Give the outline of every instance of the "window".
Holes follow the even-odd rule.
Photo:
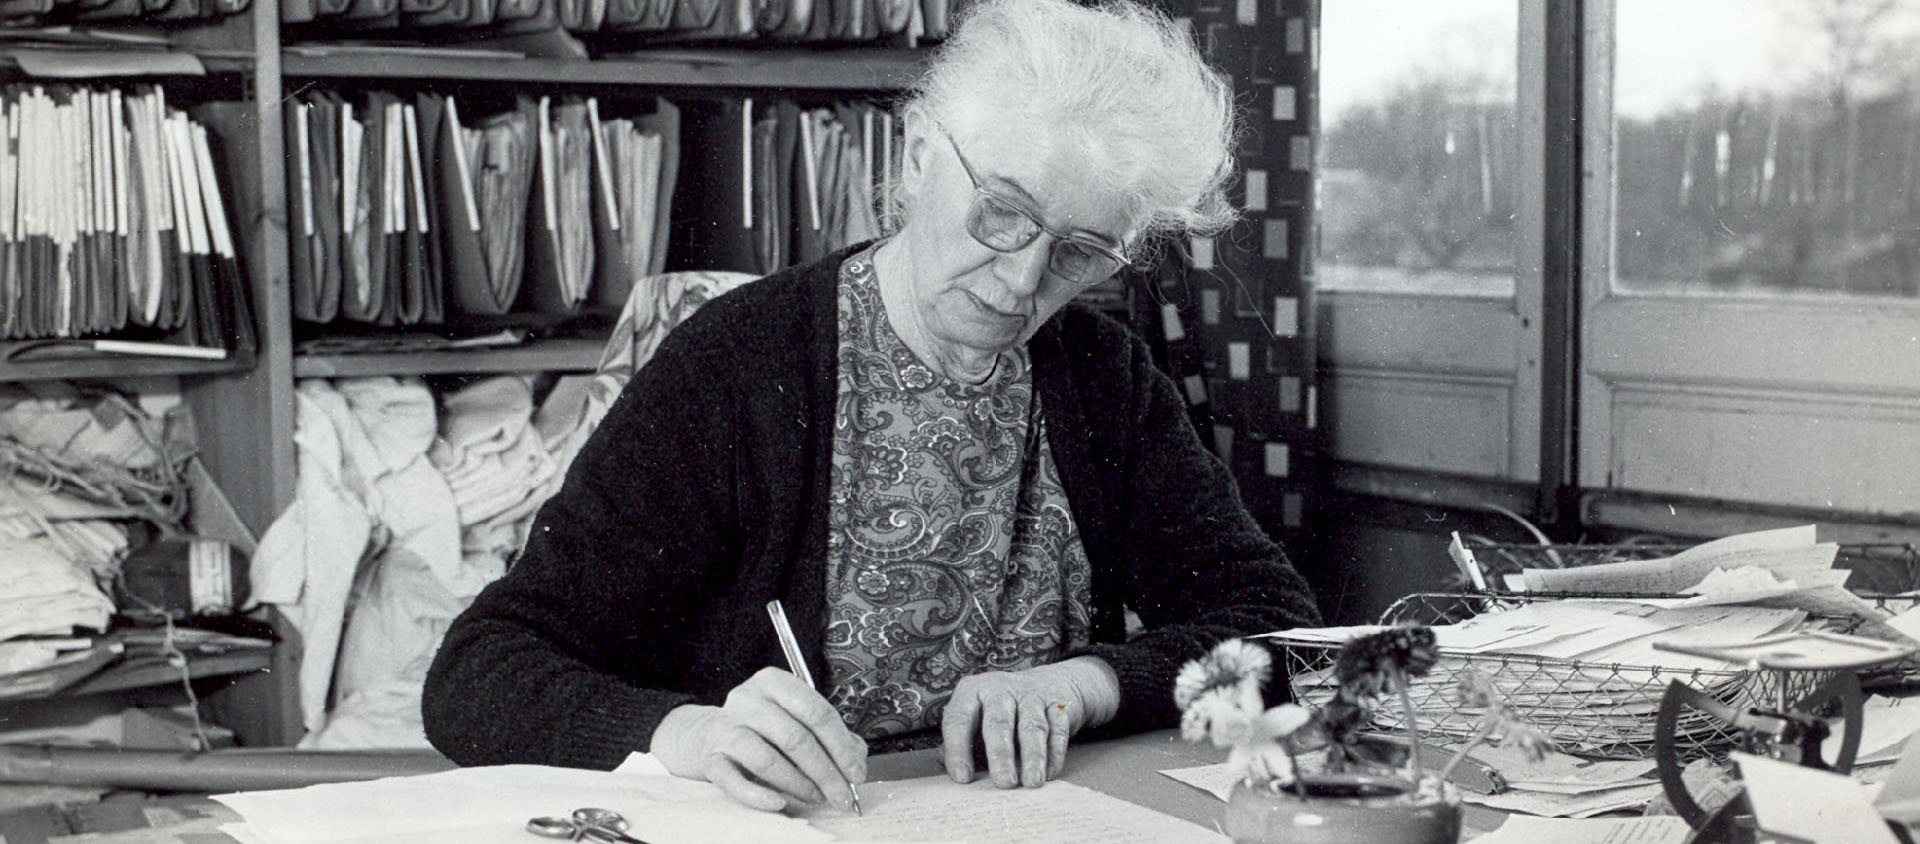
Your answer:
[[[1591,502],[1659,498],[1878,516],[1920,513],[1920,387],[1920,137],[1920,7],[1910,0],[1468,0],[1344,0],[1322,4],[1317,284],[1321,295],[1322,412],[1341,471],[1366,475],[1355,489],[1424,500],[1433,474],[1469,479],[1452,503],[1477,505],[1475,490],[1540,480],[1543,430],[1571,437],[1576,483]],[[1579,114],[1577,197],[1549,181],[1548,113]],[[1574,343],[1572,386],[1542,388],[1542,352]],[[1573,294],[1571,339],[1543,337],[1542,302]],[[1579,279],[1546,278],[1543,259],[1577,250]],[[1580,75],[1548,91],[1548,60],[1578,56]],[[1577,226],[1547,226],[1549,184],[1557,207],[1577,208]],[[1573,419],[1546,418],[1564,395],[1571,398]]]
[[[1920,189],[1920,114],[1915,113],[1920,10],[1905,0],[1695,0],[1681,4],[1642,0],[1587,1],[1584,52],[1583,220],[1578,459],[1580,485],[1602,503],[1618,492],[1844,513],[1909,514],[1920,509],[1920,347]]]
[[[1920,294],[1920,99],[1920,12],[1913,3],[1896,0],[1688,0],[1619,0],[1615,14],[1613,118],[1617,138],[1614,284],[1622,291],[1703,294],[1853,295],[1913,297]]]
[[[1540,114],[1539,53],[1540,0],[1343,0],[1321,4],[1316,285],[1321,316],[1322,412],[1331,452],[1345,467],[1385,473],[1426,472],[1523,482],[1537,478],[1539,461],[1540,143],[1519,130]],[[1360,489],[1377,489],[1383,480],[1345,472]]]
[[[1515,123],[1516,4],[1511,0],[1343,0],[1324,4],[1321,68],[1320,221],[1322,241],[1319,284],[1325,289],[1423,292],[1491,296],[1513,296],[1516,150]]]

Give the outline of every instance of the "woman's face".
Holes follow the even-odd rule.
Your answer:
[[[908,120],[903,178],[912,211],[898,238],[905,244],[912,275],[912,304],[926,340],[938,347],[936,355],[992,356],[1027,341],[1042,324],[1084,288],[1048,272],[1049,252],[1057,238],[1043,231],[1031,244],[1013,252],[1000,252],[983,245],[968,232],[967,220],[977,192],[959,156],[964,155],[982,187],[1020,208],[1055,232],[1077,235],[1118,250],[1133,233],[1134,224],[1116,197],[1096,189],[1085,175],[1100,164],[1044,126],[993,134],[970,140],[950,139],[938,125],[916,115]]]

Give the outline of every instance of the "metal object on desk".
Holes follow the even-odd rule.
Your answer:
[[[1662,700],[1655,725],[1655,756],[1662,789],[1677,813],[1694,829],[1690,842],[1742,842],[1754,840],[1756,833],[1744,793],[1709,812],[1686,787],[1676,739],[1682,715],[1689,709],[1714,718],[1736,731],[1741,750],[1800,765],[1845,774],[1851,771],[1862,733],[1864,695],[1855,671],[1904,659],[1915,651],[1914,647],[1814,630],[1778,634],[1747,642],[1718,645],[1655,643],[1655,648],[1728,661],[1751,669],[1778,672],[1776,705],[1772,709],[1731,706],[1677,679],[1671,682]],[[1806,693],[1792,698],[1787,673],[1804,671],[1830,674]],[[1842,720],[1842,735],[1830,759],[1822,754],[1832,733],[1827,719],[1837,712]]]
[[[589,839],[606,844],[613,841],[622,844],[647,844],[627,834],[628,822],[620,813],[609,809],[585,807],[574,810],[568,817],[551,816],[537,817],[529,820],[526,825],[527,831],[545,837],[564,839],[577,842]]]

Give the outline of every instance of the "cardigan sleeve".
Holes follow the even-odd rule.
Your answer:
[[[665,689],[690,689],[681,635],[728,587],[728,558],[737,558],[732,489],[733,462],[726,367],[711,345],[697,346],[691,322],[672,333],[653,359],[631,380],[572,465],[562,489],[540,509],[523,552],[504,576],[492,584],[451,624],[427,676],[422,707],[427,737],[444,754],[461,765],[524,763],[607,769],[650,744],[652,733],[669,710],[695,698]]]
[[[1144,345],[1129,336],[1128,370],[1131,386],[1119,489],[1117,550],[1122,562],[1125,601],[1141,618],[1144,631],[1123,644],[1096,645],[1091,652],[1107,660],[1120,680],[1122,699],[1116,718],[1101,730],[1116,734],[1175,726],[1180,718],[1172,698],[1173,680],[1184,663],[1199,656],[1223,639],[1321,623],[1309,586],[1243,506],[1231,472],[1198,439],[1173,381],[1154,366]]]

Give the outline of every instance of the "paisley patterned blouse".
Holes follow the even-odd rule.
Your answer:
[[[1024,345],[1003,353],[987,383],[966,385],[933,372],[900,340],[886,318],[868,250],[845,261],[839,274],[837,399],[829,502],[826,657],[830,671],[827,695],[853,731],[871,740],[936,726],[959,678],[985,670],[1017,670],[1050,663],[1089,642],[1090,568],[1048,443]]]

